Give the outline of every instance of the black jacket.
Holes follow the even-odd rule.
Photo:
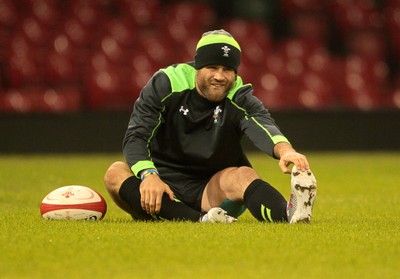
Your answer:
[[[253,88],[250,84],[244,85],[239,75],[234,86],[224,100],[218,103],[209,102],[196,91],[195,84],[195,75],[196,71],[191,63],[173,65],[156,73],[143,89],[138,99],[135,103],[123,144],[123,152],[126,160],[135,175],[145,168],[157,168],[161,176],[183,174],[201,178],[209,177],[218,171],[227,167],[236,166],[250,165],[241,146],[241,139],[244,134],[261,150],[272,157],[274,145],[279,142],[288,142],[281,132],[260,100],[253,96]]]

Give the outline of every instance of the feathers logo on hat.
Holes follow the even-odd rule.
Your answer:
[[[229,57],[229,52],[231,49],[227,46],[225,46],[220,49],[222,49],[224,53],[223,56],[225,57]]]

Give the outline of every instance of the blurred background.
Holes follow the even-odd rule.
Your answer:
[[[47,111],[62,112],[86,110],[130,110],[142,87],[156,70],[173,63],[193,60],[195,46],[203,32],[213,29],[225,28],[235,36],[243,48],[243,61],[240,72],[245,82],[252,83],[255,88],[255,93],[270,109],[281,110],[296,108],[317,110],[345,108],[367,110],[390,108],[400,108],[400,1],[396,0],[241,0],[196,1],[121,0],[0,0],[0,112],[22,112]]]
[[[367,118],[377,111],[380,115],[390,112],[390,119],[382,117],[379,122],[395,121],[393,114],[398,117],[400,109],[400,0],[222,0],[216,1],[108,0],[0,0],[0,118],[4,127],[16,129],[15,117],[46,113],[46,117],[94,112],[130,112],[134,101],[138,96],[141,88],[156,71],[173,63],[193,61],[195,46],[202,33],[209,30],[223,28],[233,34],[242,47],[242,63],[239,72],[245,83],[253,84],[256,96],[273,112],[304,112],[296,116],[312,115],[316,118],[329,112],[344,117],[343,112],[371,112]]]

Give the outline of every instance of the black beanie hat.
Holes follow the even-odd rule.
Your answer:
[[[233,68],[236,73],[240,64],[241,54],[241,49],[237,41],[233,38],[231,34],[222,29],[220,30],[210,31],[203,34],[197,45],[196,49],[195,60],[195,68],[199,69],[208,65],[220,65],[228,67]]]

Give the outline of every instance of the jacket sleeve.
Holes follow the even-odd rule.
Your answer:
[[[251,86],[241,89],[236,96],[235,100],[243,110],[244,114],[240,124],[241,129],[255,146],[272,157],[275,157],[274,152],[274,146],[280,142],[285,142],[290,144],[287,138],[283,134],[268,111],[260,100],[253,95],[253,89]]]
[[[158,127],[160,126],[162,119],[162,112],[164,108],[162,101],[164,97],[171,93],[171,86],[168,77],[162,72],[160,71],[155,74],[143,88],[138,99],[135,102],[126,133],[123,142],[123,153],[126,161],[133,173],[137,176],[141,170],[149,168],[156,168],[151,158],[150,142],[155,135]]]

